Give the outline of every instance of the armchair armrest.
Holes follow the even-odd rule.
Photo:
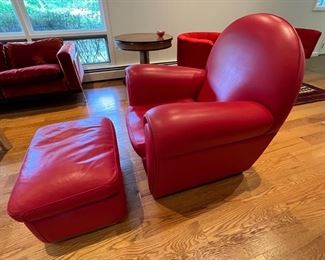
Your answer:
[[[73,42],[66,42],[61,48],[57,54],[57,58],[58,60],[64,75],[68,83],[68,87],[71,89],[81,89],[82,87],[81,83],[83,78],[84,72],[83,68],[78,58],[77,52],[75,48],[75,46]]]
[[[195,100],[205,80],[206,74],[204,70],[177,66],[155,65],[134,65],[126,68],[126,85],[127,87],[130,106],[156,104],[166,102],[172,102],[177,100],[190,98]]]
[[[169,104],[158,106],[149,110],[145,115],[145,129],[146,151],[154,151],[156,157],[169,157],[186,154],[192,152],[199,151],[226,144],[238,142],[262,135],[267,133],[273,125],[273,116],[269,110],[263,106],[255,102],[198,102],[196,103],[191,103]]]

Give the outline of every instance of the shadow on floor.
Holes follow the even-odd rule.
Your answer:
[[[1,101],[0,104],[1,117],[10,118],[14,118],[16,117],[15,113],[24,113],[27,115],[31,115],[55,111],[66,110],[66,109],[85,105],[86,101],[84,98],[83,94],[78,92],[79,93],[60,93],[56,94],[27,97],[10,100]],[[5,114],[5,116],[2,115]]]
[[[240,199],[250,196],[250,192],[258,187],[261,181],[259,176],[252,168],[244,174],[240,174],[218,181],[185,191],[168,196],[157,200],[158,203],[169,209],[178,213],[187,218],[192,218],[204,213],[214,208],[216,208],[220,205],[229,201],[233,201],[240,196]]]

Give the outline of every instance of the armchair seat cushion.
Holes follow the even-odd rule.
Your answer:
[[[144,115],[149,109],[153,107],[154,106],[140,106],[132,107],[134,106],[129,106],[128,108],[126,117],[128,133],[131,141],[131,143],[134,149],[141,157],[145,157],[145,146],[144,127]]]
[[[141,157],[145,157],[145,147],[144,124],[144,114],[152,108],[157,106],[157,104],[153,104],[155,105],[133,106],[129,106],[128,108],[126,117],[128,133],[131,141],[131,143],[134,149]],[[177,101],[177,103],[185,103],[194,102],[194,100],[192,99],[182,99]]]
[[[61,78],[63,76],[59,64],[45,64],[43,65],[30,66],[25,68],[13,69],[7,70],[0,72],[0,81],[1,85],[15,85],[20,84],[23,88],[24,84],[40,82],[49,81]]]

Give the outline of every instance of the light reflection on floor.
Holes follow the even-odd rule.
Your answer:
[[[109,112],[116,112],[118,106],[117,103],[119,99],[118,96],[118,90],[114,89],[110,87],[106,87],[104,88],[88,90],[85,90],[86,98],[87,96],[87,101],[91,110],[92,113]]]
[[[113,122],[117,136],[117,140],[119,145],[121,160],[129,158],[129,154],[125,147],[128,147],[129,143],[125,122],[125,112],[126,104],[126,90],[124,85],[118,85],[120,86],[108,87],[103,87],[95,89],[86,89],[85,94],[87,101],[87,105],[89,116],[103,116],[109,118]]]

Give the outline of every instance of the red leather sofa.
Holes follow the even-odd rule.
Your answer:
[[[213,46],[220,34],[219,32],[188,32],[180,34],[177,38],[177,63],[179,66],[183,66],[196,68],[200,68],[204,69],[205,68],[208,57]]]
[[[209,56],[206,70],[177,66],[149,65],[133,65],[126,69],[126,82],[129,99],[129,105],[126,117],[129,136],[135,151],[142,157],[146,171],[151,193],[156,198],[243,172],[251,167],[266,148],[278,131],[292,108],[301,86],[304,72],[304,53],[297,32],[285,19],[269,14],[254,14],[236,20],[223,31],[213,47]]]
[[[321,35],[321,32],[317,30],[312,29],[300,28],[296,28],[296,30],[301,40],[304,50],[306,59],[310,58],[315,47]]]
[[[75,48],[74,43],[72,42],[63,43],[62,39],[56,38],[51,38],[29,43],[12,43],[0,44],[0,100],[32,95],[66,91],[78,91],[82,90],[83,69],[78,59]]]

